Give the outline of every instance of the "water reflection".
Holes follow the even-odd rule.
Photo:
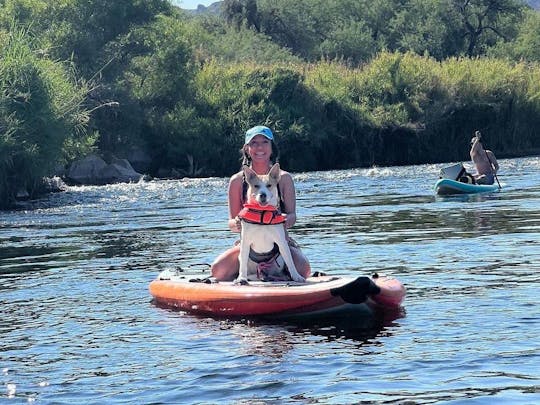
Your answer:
[[[334,235],[338,232],[342,235],[353,234],[380,235],[376,242],[382,244],[429,240],[454,236],[474,236],[479,234],[502,233],[535,232],[540,225],[540,211],[531,211],[518,208],[511,210],[506,207],[502,209],[493,208],[493,206],[478,206],[469,208],[458,207],[448,210],[441,210],[428,208],[416,209],[388,210],[384,207],[379,207],[377,211],[366,213],[358,212],[334,214],[325,214],[311,219],[303,225],[299,233],[314,232],[321,234],[330,234]]]
[[[206,328],[211,320],[222,329],[230,332],[244,343],[243,350],[247,350],[246,354],[261,354],[280,357],[294,347],[293,343],[305,338],[309,339],[314,336],[324,337],[326,341],[349,339],[360,342],[369,343],[379,335],[390,336],[392,328],[398,325],[394,322],[406,315],[405,308],[389,309],[382,310],[371,308],[365,305],[359,305],[354,309],[330,316],[311,316],[267,317],[233,317],[225,318],[186,313],[185,311],[167,307],[152,301],[153,305],[178,316],[178,322],[183,323],[186,318],[195,322],[203,322]]]

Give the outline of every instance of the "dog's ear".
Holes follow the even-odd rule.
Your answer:
[[[245,178],[248,183],[256,177],[257,177],[257,173],[247,165],[243,165],[243,170]]]
[[[272,167],[269,172],[269,176],[274,179],[275,179],[276,182],[279,182],[280,176],[280,167],[279,163],[275,163]]]

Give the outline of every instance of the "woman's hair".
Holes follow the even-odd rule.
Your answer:
[[[242,165],[245,165],[250,166],[251,164],[251,158],[248,153],[247,149],[245,144],[240,150],[241,157],[241,161]],[[270,159],[272,165],[278,162],[279,160],[279,150],[275,142],[273,140],[271,141],[272,153]]]

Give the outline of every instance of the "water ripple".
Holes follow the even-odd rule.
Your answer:
[[[238,237],[227,230],[226,178],[156,181],[95,187],[74,187],[0,216],[0,334],[3,340],[0,349],[0,402],[57,404],[148,403],[329,403],[540,403],[540,353],[538,349],[540,310],[537,297],[540,284],[540,204],[540,157],[523,159],[501,159],[503,192],[475,196],[435,197],[432,188],[442,164],[294,174],[298,197],[298,224],[290,231],[303,247],[314,269],[336,274],[363,275],[378,272],[396,276],[408,287],[404,309],[383,319],[376,314],[344,322],[292,323],[245,319],[228,320],[200,317],[157,307],[149,300],[148,284],[162,268],[182,268],[192,276],[208,275],[208,269],[196,263],[208,263]]]

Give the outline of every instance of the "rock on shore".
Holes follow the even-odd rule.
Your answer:
[[[131,165],[128,160],[124,159],[112,158],[110,163],[105,162],[102,158],[96,155],[89,155],[82,159],[72,163],[65,175],[65,179],[69,184],[84,185],[101,185],[114,183],[131,182],[138,182],[143,176],[143,174],[136,172]]]

